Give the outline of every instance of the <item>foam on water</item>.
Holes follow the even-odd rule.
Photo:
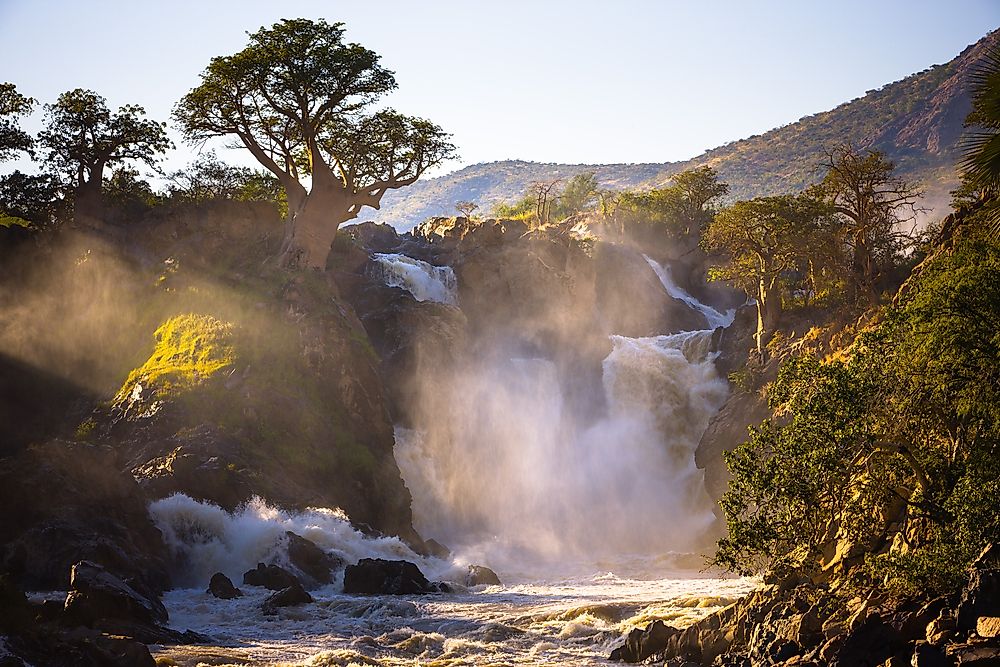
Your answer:
[[[200,590],[173,590],[164,597],[174,627],[202,632],[215,638],[216,647],[169,647],[158,651],[182,664],[195,665],[207,655],[225,656],[235,664],[244,662],[305,665],[500,665],[533,664],[604,665],[608,654],[628,631],[659,618],[681,628],[746,594],[755,585],[751,580],[704,578],[633,580],[606,573],[590,577],[419,597],[360,597],[343,595],[332,586],[313,592],[316,603],[284,609],[275,617],[261,615],[260,606],[268,591],[244,586],[245,597],[227,601],[215,599]]]

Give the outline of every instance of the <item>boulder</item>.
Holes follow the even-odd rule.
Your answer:
[[[262,610],[264,614],[271,615],[276,614],[278,608],[283,607],[309,603],[313,602],[311,595],[297,582],[292,585],[268,596],[264,601],[262,605]]]
[[[80,561],[72,566],[70,581],[70,590],[67,596],[64,607],[68,617],[82,624],[91,625],[96,621],[104,619],[119,619],[147,624],[165,623],[168,618],[167,610],[158,599],[149,597],[140,593],[120,579],[107,571],[101,565],[88,561]]]
[[[423,542],[423,555],[425,555],[445,560],[450,558],[452,553],[450,549],[431,537]]]
[[[407,561],[398,560],[370,559],[361,559],[356,565],[347,565],[344,577],[344,592],[350,594],[390,594],[394,595],[431,593],[440,591],[440,588],[430,583],[416,565]]]
[[[488,567],[476,565],[469,565],[466,577],[465,585],[469,587],[484,585],[503,585],[495,572]]]
[[[331,583],[333,579],[333,571],[342,568],[345,564],[343,559],[327,553],[311,541],[288,530],[286,534],[287,541],[287,550],[289,561],[293,566],[309,578],[318,584],[323,585]]]
[[[976,632],[981,638],[995,638],[1000,637],[1000,617],[990,616],[982,616],[978,618]]]
[[[644,629],[634,628],[627,636],[624,644],[613,650],[609,657],[610,660],[631,663],[641,662],[665,649],[670,638],[680,633],[679,629],[666,625],[660,620],[656,620]]]
[[[272,564],[266,565],[263,563],[258,563],[257,567],[244,573],[243,580],[243,584],[248,585],[261,586],[274,591],[279,591],[290,587],[299,583],[298,579],[294,575],[278,565]]]
[[[940,647],[934,645],[926,642],[917,642],[914,647],[912,657],[910,663],[913,667],[951,667],[953,662]]]
[[[220,599],[231,599],[243,596],[243,594],[224,573],[218,572],[211,577],[207,592]]]

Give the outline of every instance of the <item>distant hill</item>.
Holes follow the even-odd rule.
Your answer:
[[[966,82],[971,67],[982,58],[988,44],[1000,40],[1000,31],[993,31],[947,64],[934,66],[827,111],[802,118],[797,122],[745,139],[732,142],[684,162],[644,164],[578,165],[508,161],[478,164],[386,194],[380,211],[366,209],[360,220],[379,220],[406,231],[429,216],[454,214],[454,204],[462,200],[477,201],[487,211],[494,203],[518,199],[534,181],[568,178],[580,172],[593,171],[604,189],[651,188],[664,184],[678,171],[706,164],[713,166],[730,185],[733,199],[797,191],[819,179],[824,149],[844,141],[881,150],[897,163],[900,175],[925,187],[924,205],[935,210],[947,206],[950,191],[958,183],[955,168],[964,119],[971,108]]]

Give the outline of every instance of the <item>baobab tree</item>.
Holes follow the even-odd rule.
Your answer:
[[[75,190],[74,205],[76,222],[89,227],[102,224],[103,204],[102,189],[104,169],[130,162],[139,162],[152,166],[156,164],[158,156],[174,146],[165,133],[165,124],[146,118],[144,109],[136,105],[125,105],[113,114],[108,107],[105,98],[90,90],[76,89],[61,94],[55,103],[46,105],[46,127],[39,135],[37,143],[48,151],[48,163],[69,180]]]
[[[215,57],[202,74],[201,84],[184,96],[173,113],[189,142],[202,143],[213,137],[233,137],[278,179],[288,196],[289,217],[281,259],[285,265],[324,268],[339,225],[356,217],[365,205],[377,209],[385,192],[412,184],[428,169],[455,155],[453,145],[440,127],[424,119],[403,115],[391,109],[368,111],[374,102],[397,87],[393,73],[380,65],[378,54],[360,45],[344,42],[344,24],[293,18],[251,33],[248,46],[234,55]]]

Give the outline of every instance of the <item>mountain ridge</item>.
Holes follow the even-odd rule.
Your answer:
[[[970,71],[982,57],[988,44],[1000,41],[1000,30],[993,30],[947,63],[935,65],[831,108],[757,135],[727,143],[684,161],[656,163],[575,164],[504,160],[470,165],[449,174],[417,182],[407,188],[386,193],[380,210],[366,209],[357,220],[386,222],[404,232],[430,216],[453,214],[456,201],[477,201],[483,209],[520,197],[534,181],[564,179],[593,170],[602,189],[650,189],[664,185],[677,172],[702,165],[713,166],[730,186],[731,200],[798,191],[821,178],[822,151],[845,141],[863,148],[878,148],[897,164],[898,175],[920,185],[925,191],[924,205],[931,215],[948,204],[950,191],[959,183],[955,167],[964,120],[972,106],[965,83]]]

